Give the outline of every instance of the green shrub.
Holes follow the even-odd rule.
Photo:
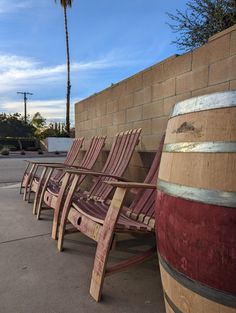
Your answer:
[[[61,153],[58,151],[53,152],[57,155],[59,155]]]
[[[9,150],[7,148],[3,148],[1,151],[1,154],[4,155],[9,155]]]
[[[38,154],[43,154],[43,152],[40,148],[38,151]]]
[[[24,150],[23,149],[20,153],[21,155],[25,155],[26,154]]]

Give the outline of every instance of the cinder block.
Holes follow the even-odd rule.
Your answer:
[[[90,130],[92,127],[92,121],[91,120],[87,120],[83,122],[83,130]]]
[[[159,64],[154,65],[148,69],[149,70],[143,72],[143,87],[151,86],[152,84],[163,81],[163,64],[161,63],[157,63]]]
[[[82,112],[84,109],[83,102],[78,102],[76,103],[75,104],[75,110],[76,114]]]
[[[84,130],[79,132],[79,137],[83,137],[87,140],[88,140],[93,136],[97,134],[92,130]]]
[[[147,103],[151,101],[151,87],[149,87],[151,86],[147,87],[141,90],[134,93],[134,105],[137,106],[142,104]]]
[[[96,118],[96,111],[94,107],[93,106],[89,106],[91,107],[88,107],[88,119],[92,119]]]
[[[203,88],[207,86],[208,82],[208,67],[202,67],[200,68],[182,75],[176,78],[176,92],[177,96],[179,94],[188,92],[197,89]]]
[[[98,134],[101,136],[105,136],[109,137],[109,135],[107,131],[107,127],[103,127],[98,130]]]
[[[219,83],[231,80],[234,80],[236,77],[236,55],[232,56],[232,57],[222,60],[211,65],[210,64],[209,81],[209,85],[213,85]]]
[[[193,70],[203,66],[208,66],[208,65],[225,58],[229,56],[230,52],[230,35],[228,34],[226,35],[208,43],[204,45],[203,46],[193,50],[193,62],[192,66]]]
[[[97,129],[101,127],[102,123],[101,122],[101,118],[98,117],[98,118],[93,119],[92,122],[92,127],[93,129]]]
[[[143,119],[150,119],[154,117],[163,116],[164,114],[164,101],[162,98],[161,100],[157,100],[147,104],[143,105]]]
[[[146,86],[151,86],[153,84],[154,72],[152,68],[150,68],[146,70],[142,73],[143,79],[142,77],[143,83],[143,88],[148,87]]]
[[[96,110],[96,116],[99,117],[103,116],[107,114],[107,106],[106,102],[103,102],[97,101],[95,106]]]
[[[108,99],[107,106],[107,113],[111,113],[116,112],[119,110],[118,101],[118,99],[114,100],[110,100],[110,102]]]
[[[139,107],[130,108],[132,109],[127,109],[126,115],[127,121],[128,122],[138,121],[141,120],[142,116],[142,106],[137,106]]]
[[[228,82],[230,81],[223,83],[211,86],[201,89],[196,90],[192,92],[192,95],[193,97],[202,95],[216,92],[224,91],[229,90],[230,83]]]
[[[158,99],[160,99],[174,95],[175,95],[175,78],[171,78],[163,82],[156,84],[152,86],[152,98],[153,100]]]
[[[176,82],[175,78],[171,78],[167,80],[162,83],[162,89],[164,97],[164,98],[167,97],[175,95]]]
[[[150,119],[142,121],[134,122],[133,127],[136,129],[142,128],[142,135],[147,135],[151,134],[151,120]]]
[[[116,84],[110,88],[110,97],[109,95],[108,99],[113,99],[113,100],[118,98],[122,96],[126,91],[126,84],[124,80],[123,82],[121,82],[117,84]]]
[[[236,30],[231,33],[230,44],[230,55],[232,55],[236,54]]]
[[[149,135],[145,135],[141,137],[141,151],[151,151],[156,152],[159,146],[163,133],[159,133],[161,134]]]
[[[78,115],[79,122],[80,121],[84,121],[88,119],[88,111],[86,110],[87,111],[80,112]]]
[[[152,88],[152,99],[157,99],[155,100],[162,99],[164,98],[162,87],[162,83],[157,83],[153,85]]]
[[[118,100],[118,104],[119,110],[122,110],[133,106],[134,104],[134,94],[132,93],[130,94],[121,96]]]
[[[131,123],[122,124],[118,126],[118,130],[119,132],[123,132],[134,128],[132,121]]]
[[[142,73],[139,73],[129,79],[126,80],[126,92],[129,93],[134,92],[138,90],[142,89]]]
[[[118,126],[119,125],[111,125],[113,126],[108,126],[107,129],[107,134],[109,134],[109,136],[113,138],[119,131]]]
[[[171,59],[163,63],[163,80],[167,80],[168,79],[179,75],[187,72],[191,70],[192,60],[192,52],[189,52],[182,55],[177,56],[173,59]]]
[[[113,114],[108,114],[101,117],[101,119],[102,127],[111,126],[113,122]]]
[[[113,125],[124,124],[126,121],[126,111],[124,110],[122,111],[121,111],[113,113]]]
[[[166,130],[167,123],[169,118],[165,116],[166,117],[161,117],[152,119],[151,122],[152,134],[159,134],[165,132]]]

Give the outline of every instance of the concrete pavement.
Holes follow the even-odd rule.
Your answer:
[[[28,158],[27,157],[24,157],[20,158],[0,158],[0,184],[7,183],[19,182],[21,179],[23,171],[25,168],[27,164],[24,160]],[[42,162],[63,162],[64,158],[65,157],[50,157],[48,158],[42,157],[38,158],[31,158],[28,160],[32,160]]]
[[[79,233],[71,235],[65,240],[65,252],[59,253],[56,248],[56,242],[50,238],[52,215],[50,211],[43,212],[42,219],[38,222],[32,214],[32,205],[22,201],[17,185],[2,185],[0,190],[0,313],[87,313],[91,312],[118,313],[164,313],[164,308],[160,278],[156,257],[149,261],[136,267],[110,277],[105,280],[102,302],[97,303],[89,296],[89,286],[95,251],[95,243]],[[9,171],[5,170],[1,180],[9,181],[19,179],[25,163],[4,163],[4,168],[8,167]],[[129,248],[130,241],[118,242],[117,249],[111,253],[111,261],[115,262],[132,255],[133,250]],[[13,167],[16,174],[9,173]],[[0,174],[3,169],[0,161]],[[3,160],[7,162],[12,160]]]

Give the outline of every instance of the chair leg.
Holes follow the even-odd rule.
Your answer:
[[[42,186],[45,175],[47,171],[47,167],[45,167],[42,172],[37,188],[35,195],[33,207],[33,214],[36,215],[37,213],[37,207],[40,195],[41,190],[41,186]]]
[[[54,170],[54,168],[50,168],[49,171],[49,172],[43,186],[42,187],[42,188],[38,202],[36,205],[37,205],[37,210],[36,208],[37,214],[37,218],[39,221],[40,217],[41,211],[43,203],[43,200],[46,189],[48,185],[48,183]]]
[[[28,169],[30,165],[30,164],[29,162],[23,174],[20,187],[20,192],[18,193],[22,194],[23,192],[23,187],[24,189],[23,185],[25,177],[28,172]]]
[[[97,247],[96,252],[90,287],[90,293],[96,301],[100,301],[102,290],[103,285],[106,272],[106,267],[115,229],[115,227],[127,190],[124,188],[117,188],[108,211],[102,228]]]
[[[28,189],[32,178],[35,174],[36,170],[37,172],[37,168],[36,164],[33,164],[30,169],[28,173],[26,174],[28,174],[25,182],[25,186],[23,196],[23,200],[26,201]],[[22,183],[23,185],[23,181],[22,179]]]
[[[62,202],[66,192],[66,190],[68,187],[68,183],[70,178],[70,174],[68,173],[66,173],[63,178],[59,193],[57,197],[56,205],[54,211],[53,221],[52,230],[52,239],[57,240],[57,236],[58,232],[59,222],[61,210],[63,204]]]
[[[59,231],[58,244],[57,246],[59,251],[62,251],[63,249],[63,244],[65,232],[66,227],[67,219],[70,209],[73,197],[75,191],[80,177],[79,175],[75,175],[67,195],[64,205],[61,218]],[[54,225],[54,232],[53,234],[55,237],[56,233],[56,229],[58,229],[58,222],[57,225]],[[62,192],[60,191],[61,194],[63,194],[63,190]],[[59,200],[58,202],[58,208],[59,206]],[[69,181],[69,176],[68,179]],[[64,184],[64,179],[63,182]]]

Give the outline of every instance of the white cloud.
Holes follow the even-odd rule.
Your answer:
[[[53,66],[45,66],[32,58],[13,55],[0,54],[0,93],[15,90],[19,88],[26,88],[30,89],[30,87],[46,85],[53,82],[54,83],[64,82],[66,78],[66,64],[60,64]],[[105,70],[111,68],[127,66],[133,63],[133,58],[128,59],[124,58],[117,59],[115,53],[111,53],[106,56],[99,59],[86,62],[82,62],[78,63],[74,62],[71,63],[71,72],[72,76],[76,73],[84,74],[99,70]]]
[[[15,12],[19,10],[29,8],[31,6],[31,2],[30,1],[26,1],[10,0],[12,1],[6,0],[0,0],[0,14],[8,13],[13,12]]]
[[[27,114],[33,115],[37,112],[41,113],[43,117],[47,118],[49,120],[64,120],[65,118],[65,99],[61,99],[41,100],[35,100],[29,99],[27,106]],[[9,100],[5,99],[0,106],[0,113],[4,112],[7,113],[13,113],[17,112],[23,114],[24,104],[23,106],[23,102],[20,98],[19,101],[13,101]],[[77,100],[73,99],[71,101],[71,117],[73,121],[74,104]]]
[[[32,58],[0,53],[0,112],[7,112],[12,113],[16,112],[23,113],[23,100],[20,96],[18,102],[17,98],[16,91],[23,90],[30,91],[35,94],[29,98],[27,111],[31,115],[38,111],[48,119],[63,119],[65,116],[65,99],[55,100],[35,100],[38,94],[43,94],[50,99],[50,95],[55,94],[55,91],[61,91],[61,85],[65,88],[66,76],[66,64],[58,64],[54,66],[46,66],[37,60]],[[110,69],[126,67],[129,65],[138,64],[140,60],[124,53],[117,53],[113,52],[95,60],[84,62],[71,62],[71,75],[72,82],[79,78],[85,85],[87,80],[96,77],[101,76],[101,71],[106,71]],[[73,119],[73,104],[79,100],[75,99],[71,101],[71,116]]]

